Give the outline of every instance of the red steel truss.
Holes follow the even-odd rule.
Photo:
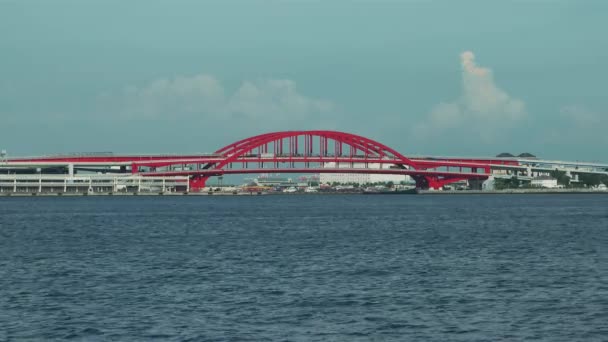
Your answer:
[[[462,180],[485,179],[490,175],[492,161],[468,159],[410,159],[397,151],[377,141],[358,135],[343,132],[323,130],[310,130],[308,131],[287,131],[262,134],[237,141],[207,155],[172,155],[130,156],[96,155],[24,158],[10,160],[12,164],[53,165],[67,164],[92,166],[109,165],[119,165],[125,168],[130,167],[132,173],[138,173],[145,176],[172,175],[186,175],[190,177],[190,186],[192,190],[202,189],[209,177],[230,174],[261,173],[351,173],[384,174],[402,174],[412,176],[419,188],[439,188],[446,184]]]

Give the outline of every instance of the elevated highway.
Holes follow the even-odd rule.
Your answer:
[[[597,174],[608,174],[608,164],[574,162],[521,158],[480,158],[423,156],[407,157],[393,149],[374,140],[349,133],[320,131],[293,131],[268,133],[244,139],[219,149],[213,153],[188,154],[182,155],[167,154],[147,155],[142,154],[118,155],[107,153],[9,158],[0,161],[0,171],[10,173],[52,170],[72,176],[77,172],[118,173],[130,173],[146,177],[163,176],[185,176],[190,178],[190,189],[201,189],[209,177],[233,174],[264,173],[353,173],[409,175],[415,180],[419,188],[439,188],[452,182],[463,180],[484,180],[490,177],[518,177],[522,179],[530,178],[557,170],[563,171],[573,178],[582,173]]]

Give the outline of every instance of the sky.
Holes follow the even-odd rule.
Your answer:
[[[405,155],[493,156],[502,152],[530,152],[544,158],[608,162],[608,40],[608,0],[446,1],[285,1],[89,0],[0,0],[0,148],[14,156],[77,152],[154,153],[180,153],[211,152],[242,138],[272,131],[314,129],[338,130],[363,135],[392,147]]]

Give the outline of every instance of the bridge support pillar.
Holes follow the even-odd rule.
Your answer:
[[[425,177],[427,180],[428,189],[431,190],[441,190],[443,186],[437,177]]]
[[[420,189],[431,190],[436,190],[440,189],[443,185],[442,186],[437,178],[438,177],[420,176],[415,176],[413,177],[416,183],[416,188]]]
[[[189,180],[189,191],[198,191],[200,192],[206,185],[206,181],[207,181],[209,177],[194,175],[196,176],[191,176]]]
[[[483,184],[485,180],[486,179],[469,179],[468,183],[471,190],[483,190]]]
[[[481,190],[481,183],[488,177],[479,177],[471,178],[455,176],[445,177],[441,178],[436,176],[414,176],[414,180],[416,181],[416,187],[419,189],[438,190],[442,190],[445,185],[456,182],[468,179],[470,181],[479,180],[479,187]]]

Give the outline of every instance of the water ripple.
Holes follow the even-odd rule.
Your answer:
[[[608,339],[608,196],[520,196],[302,196],[135,198],[0,198],[0,340],[154,341],[380,341],[427,340],[444,341],[537,340],[551,341],[604,340]]]

